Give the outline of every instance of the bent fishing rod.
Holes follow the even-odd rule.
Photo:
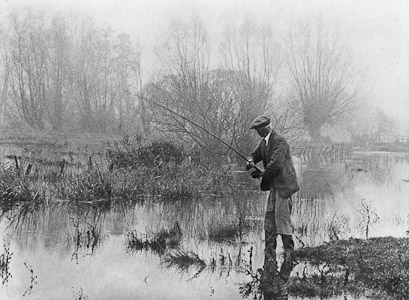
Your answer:
[[[214,134],[197,123],[191,120],[179,113],[174,111],[163,105],[151,99],[146,99],[145,97],[139,96],[138,97],[161,108],[179,117],[204,131],[210,135],[223,144],[242,158],[247,162],[251,162],[243,155],[238,151]],[[254,166],[255,170],[262,172],[257,166]]]

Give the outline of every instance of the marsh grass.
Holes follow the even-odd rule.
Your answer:
[[[334,241],[318,247],[295,250],[295,259],[299,262],[307,262],[315,271],[304,272],[291,279],[290,292],[295,295],[306,296],[317,296],[326,297],[330,295],[339,295],[346,293],[357,295],[370,294],[372,299],[409,299],[409,254],[407,250],[409,246],[409,239],[401,238],[383,237],[385,238],[372,238],[365,240],[354,239]]]
[[[2,285],[5,285],[12,276],[10,272],[10,264],[13,253],[10,252],[10,244],[5,242],[3,245],[4,250],[2,254],[0,254],[0,276],[2,280]]]
[[[80,254],[89,255],[94,255],[95,251],[102,242],[103,236],[101,232],[101,228],[98,226],[99,222],[91,223],[83,220],[78,216],[71,218],[73,226],[73,230],[71,229],[66,232],[66,238],[67,246],[74,249],[71,259],[76,261],[77,263],[80,256]]]
[[[27,264],[27,262],[25,262],[24,265],[26,268],[30,273],[30,285],[26,290],[23,295],[23,298],[28,295],[30,295],[34,287],[37,283],[38,276],[35,273],[32,267]]]
[[[403,238],[384,237],[379,238],[341,240],[335,240],[317,247],[305,247],[294,252],[294,261],[299,265],[294,270],[287,285],[288,291],[292,296],[324,299],[342,296],[349,299],[349,294],[356,298],[363,297],[373,299],[409,299],[409,254],[407,250],[409,245],[409,239]],[[251,263],[244,262],[242,272],[249,277],[248,281],[240,284],[240,293],[244,298],[263,299],[263,293],[268,292],[280,287],[280,281],[266,286],[263,282],[263,268],[256,270],[252,269]]]
[[[0,195],[2,202],[6,203],[21,202],[34,202],[40,200],[44,192],[42,185],[32,181],[19,171],[20,170],[11,169],[0,169]]]
[[[111,179],[107,173],[103,173],[98,169],[89,169],[91,170],[86,170],[78,174],[66,174],[54,187],[54,197],[71,201],[97,201],[102,199],[109,200],[111,199],[112,193]]]
[[[178,248],[166,252],[161,257],[161,267],[168,269],[173,269],[182,275],[187,274],[191,274],[189,281],[195,279],[205,272],[206,273],[217,274],[219,278],[224,275],[226,278],[230,276],[230,272],[233,270],[235,266],[230,252],[225,252],[222,247],[217,253],[215,252],[206,260],[198,256],[199,255],[192,251],[185,251]],[[190,273],[196,271],[192,274]]]
[[[322,219],[316,218],[312,218],[308,216],[298,215],[295,222],[294,226],[294,230],[295,236],[297,240],[301,247],[310,246],[311,244],[315,244],[315,241],[328,241],[339,240],[343,238],[347,237],[350,232],[350,218],[345,215],[340,215],[336,213]]]
[[[187,199],[199,196],[201,191],[210,190],[220,194],[232,188],[232,177],[230,173],[225,171],[220,167],[200,165],[186,161],[187,154],[183,147],[170,141],[161,140],[144,143],[138,139],[132,140],[128,135],[121,143],[117,143],[107,150],[107,158],[114,169],[118,169],[124,172],[128,175],[125,180],[124,175],[120,175],[121,179],[119,182],[118,195],[126,195],[130,191],[132,195],[147,194],[159,196],[165,199],[178,199],[183,198]]]
[[[17,169],[11,166],[0,170],[0,208],[3,213],[7,212],[17,203],[48,203],[55,200],[61,201],[95,203],[103,201],[112,205],[117,201],[143,202],[147,197],[154,198],[158,201],[188,200],[200,196],[202,192],[207,190],[221,195],[232,188],[231,176],[221,169],[215,169],[211,166],[202,166],[183,160],[186,156],[182,147],[168,141],[153,141],[149,143],[132,143],[125,139],[120,146],[111,146],[106,153],[107,165],[92,163],[79,169],[64,169],[60,166],[56,168],[47,166],[27,166],[19,165]]]
[[[197,270],[195,274],[196,278],[207,266],[206,262],[202,259],[195,253],[191,251],[183,251],[177,248],[177,250],[165,254],[161,259],[161,266],[167,269],[174,268],[180,273],[186,273],[190,272],[193,268]]]
[[[147,251],[151,251],[160,255],[164,254],[166,250],[170,249],[174,249],[178,248],[182,237],[182,233],[179,224],[176,222],[172,228],[168,229],[163,228],[159,231],[155,233],[147,234],[140,234],[137,230],[133,229],[129,229],[126,233],[126,247],[129,252]]]
[[[141,166],[150,167],[154,167],[165,163],[171,163],[180,164],[183,160],[185,155],[183,147],[172,142],[163,140],[156,140],[148,142],[144,142],[138,135],[132,138],[127,134],[120,143],[116,143],[107,149],[107,159],[112,162],[115,167],[137,169]]]

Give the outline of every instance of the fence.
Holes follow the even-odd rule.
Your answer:
[[[376,141],[376,142],[381,143],[385,143],[389,144],[394,143],[400,143],[409,145],[409,136],[397,135],[380,134]]]

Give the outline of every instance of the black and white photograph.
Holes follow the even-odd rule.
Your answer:
[[[0,300],[408,300],[409,292],[409,0],[0,0]]]

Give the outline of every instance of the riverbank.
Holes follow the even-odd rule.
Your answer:
[[[100,162],[91,158],[82,164],[73,164],[63,159],[58,165],[34,163],[29,161],[22,162],[16,157],[15,163],[10,164],[0,170],[0,188],[2,212],[7,211],[16,202],[28,205],[58,201],[97,203],[104,202],[109,205],[114,202],[133,201],[142,202],[148,197],[152,197],[170,200],[175,199],[189,199],[198,197],[204,192],[216,195],[221,195],[234,189],[233,178],[230,172],[210,166],[198,165],[187,160],[183,148],[171,142],[163,141],[153,141],[149,143],[133,143],[127,139],[109,146],[100,156]]]
[[[327,298],[331,296],[350,294],[356,297],[363,296],[373,299],[409,299],[409,254],[407,250],[409,246],[409,238],[378,237],[369,239],[354,239],[333,241],[317,247],[308,247],[296,250],[294,258],[298,265],[297,270],[291,280],[289,291],[291,295],[300,296]]]

